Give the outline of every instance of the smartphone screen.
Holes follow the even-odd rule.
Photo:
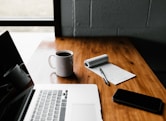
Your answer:
[[[153,112],[151,113],[161,114],[163,109],[164,104],[161,99],[149,96],[134,92],[122,89],[118,89],[113,96],[113,101],[119,103],[130,106],[137,108],[142,109],[146,111]]]

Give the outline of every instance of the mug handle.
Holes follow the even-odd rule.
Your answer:
[[[55,69],[57,68],[53,66],[51,62],[52,57],[55,57],[55,55],[50,55],[48,58],[48,63],[51,68]]]

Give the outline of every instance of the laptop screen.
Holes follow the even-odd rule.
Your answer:
[[[16,64],[20,64],[23,63],[23,62],[16,48],[8,31],[4,32],[0,37],[0,57],[1,55],[0,64],[0,76],[2,77],[3,75],[8,69]]]
[[[23,103],[25,103],[28,97],[31,88],[28,88],[34,85],[33,84],[33,83],[25,65],[24,64],[22,59],[8,31],[5,32],[0,35],[0,57],[1,55],[0,64],[0,112],[2,112],[0,115],[0,120],[6,119],[4,120],[7,121],[6,117],[12,117],[12,121],[17,115],[15,114],[22,113],[19,109],[23,107]],[[17,71],[22,71],[21,72],[21,76],[17,77],[14,76],[18,74],[18,72],[14,72],[15,73],[11,74],[11,68],[16,68]],[[23,65],[20,70],[20,65]],[[21,77],[21,81],[19,81],[20,79]],[[28,77],[24,76],[27,75]]]

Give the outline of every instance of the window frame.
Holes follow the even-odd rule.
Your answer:
[[[0,19],[0,26],[54,26],[55,22],[54,23],[54,18],[53,20],[43,19],[2,19],[4,20]]]
[[[42,19],[44,18],[37,19],[32,19],[34,18],[30,19],[29,18],[23,19],[15,19],[13,18],[7,19],[3,18],[5,19],[0,18],[0,26],[54,26],[55,28],[55,5],[56,1],[55,3],[56,0],[53,0],[53,19]]]

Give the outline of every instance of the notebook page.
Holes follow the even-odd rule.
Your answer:
[[[123,82],[128,80],[136,76],[136,75],[123,69],[118,66],[108,62],[106,63],[99,64],[95,66],[90,67],[92,66],[86,66],[87,65],[90,64],[87,62],[89,62],[89,59],[87,59],[86,61],[85,59],[85,63],[86,65],[84,66],[88,69],[102,77],[103,77],[103,76],[100,71],[99,68],[103,68],[102,69],[106,76],[109,82],[110,82],[115,85],[116,85]],[[106,58],[106,54],[105,54],[101,56],[99,56],[101,60],[103,59],[101,58]],[[91,58],[90,60],[93,60],[94,58]],[[100,61],[102,62],[104,61]],[[96,59],[96,56],[95,58]],[[88,64],[87,64],[86,63],[88,63]]]

